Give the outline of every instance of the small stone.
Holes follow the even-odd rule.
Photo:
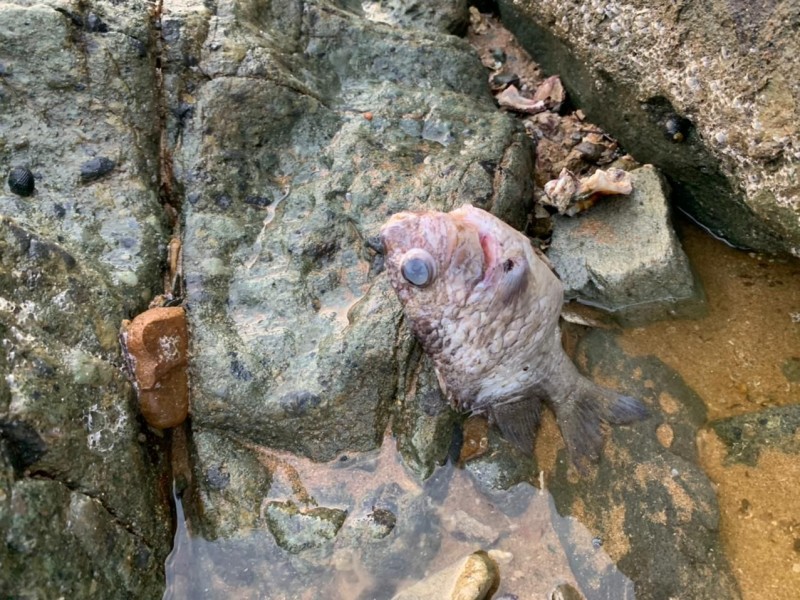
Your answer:
[[[584,600],[582,594],[576,590],[573,586],[567,583],[562,583],[554,589],[550,596],[550,600]]]
[[[485,552],[479,551],[470,555],[458,562],[430,576],[395,595],[393,600],[482,600],[488,597],[489,592],[496,587],[499,582],[499,572],[497,566]]]
[[[150,309],[139,315],[131,322],[123,322],[121,340],[139,398],[140,410],[148,424],[157,429],[171,428],[181,424],[188,416],[188,381],[186,368],[188,361],[188,335],[184,308],[179,307],[160,307]]]
[[[464,539],[482,546],[490,546],[499,538],[499,532],[489,526],[482,523],[462,510],[456,510],[456,511],[443,517],[443,524],[448,531],[458,539]]]
[[[295,554],[307,549],[320,547],[326,544],[335,537],[345,520],[347,512],[342,510],[322,507],[317,507],[309,510],[299,509],[292,501],[282,502],[272,501],[268,505],[264,514],[269,528],[279,546],[285,550]]]
[[[23,197],[27,197],[33,194],[35,186],[35,182],[33,174],[27,167],[18,166],[11,169],[8,176],[8,184],[11,191],[16,194]]]
[[[115,167],[115,162],[106,157],[95,157],[82,164],[80,168],[80,176],[81,182],[86,183],[99,179],[111,172]]]

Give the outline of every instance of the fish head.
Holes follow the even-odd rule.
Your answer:
[[[480,209],[466,205],[449,213],[431,211],[419,212],[402,212],[393,216],[381,229],[381,239],[384,249],[386,268],[392,285],[399,297],[412,327],[425,346],[425,333],[445,319],[452,321],[458,320],[468,327],[470,319],[504,312],[524,294],[530,278],[529,263],[525,248],[530,252],[530,245],[524,236],[492,215]]]

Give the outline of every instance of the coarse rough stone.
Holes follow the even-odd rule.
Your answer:
[[[481,600],[490,597],[491,588],[496,588],[499,578],[498,567],[490,557],[483,551],[478,551],[430,576],[395,595],[393,600]]]
[[[800,454],[800,405],[791,405],[782,407],[774,407],[743,415],[713,421],[710,426],[728,448],[727,463],[743,463],[755,467],[762,449],[774,449],[785,453]]]
[[[10,192],[4,177],[0,200],[0,462],[12,468],[0,482],[0,559],[4,573],[0,587],[2,597],[158,597],[163,589],[163,562],[169,548],[170,524],[168,498],[160,477],[166,473],[161,440],[142,430],[130,384],[124,376],[117,337],[120,322],[143,309],[160,284],[160,258],[166,239],[162,206],[158,200],[158,105],[150,3],[128,0],[124,2],[25,1],[0,4],[0,173],[25,164],[36,178],[33,193],[25,198]],[[80,165],[103,156],[116,165],[100,179],[82,182]]]
[[[532,149],[522,129],[508,116],[496,111],[479,61],[464,40],[435,32],[403,30],[369,20],[329,3],[281,1],[262,11],[255,2],[218,2],[213,11],[200,2],[164,3],[165,82],[172,100],[169,126],[176,189],[184,196],[184,271],[192,346],[192,411],[194,428],[220,430],[256,443],[327,461],[343,451],[364,451],[379,445],[391,414],[406,405],[418,414],[416,394],[436,396],[428,363],[425,377],[415,376],[420,355],[402,323],[400,306],[381,271],[381,258],[368,243],[388,216],[399,210],[421,208],[448,210],[468,201],[491,211],[520,227],[524,225],[531,191]],[[425,427],[428,433],[401,435],[402,450],[423,474],[446,455],[449,413],[437,409]],[[398,417],[397,424],[413,427],[416,417]]]
[[[448,33],[463,35],[467,28],[469,19],[468,4],[467,0],[451,0],[436,2],[428,2],[424,0],[371,0],[364,2],[360,2],[358,6],[368,20],[385,23],[398,27],[434,32]],[[345,6],[354,4],[354,2],[343,2]]]
[[[298,553],[306,549],[319,547],[334,538],[343,524],[347,514],[342,510],[323,507],[316,507],[304,510],[299,508],[292,502],[273,502],[267,504],[264,513],[269,528],[280,547],[292,553]]]
[[[697,305],[701,295],[685,254],[671,226],[668,205],[663,181],[656,169],[649,165],[632,171],[633,191],[631,195],[603,198],[591,209],[575,217],[555,216],[552,241],[548,255],[565,286],[565,297],[600,306],[608,310],[651,315],[688,304]]]
[[[605,0],[499,0],[500,17],[547,72],[559,74],[572,99],[590,119],[612,134],[640,161],[654,164],[669,177],[680,205],[707,227],[734,244],[762,250],[800,252],[800,91],[797,75],[800,70],[800,50],[796,27],[800,21],[800,5],[793,0],[754,3],[746,0],[681,1]],[[675,126],[682,135],[682,142],[674,137]]]
[[[698,428],[704,426],[706,411],[704,403],[672,370],[653,357],[626,357],[607,331],[595,330],[580,342],[578,356],[594,378],[646,403],[652,415],[646,420],[632,425],[611,428],[601,462],[578,479],[568,475],[566,452],[561,450],[549,487],[560,515],[573,515],[589,528],[620,570],[634,582],[636,600],[658,600],[679,596],[689,590],[696,599],[739,598],[739,591],[721,547],[719,532],[719,510],[713,486],[698,465],[698,454],[695,440]],[[587,598],[616,598],[615,591],[604,588],[604,581],[595,577],[592,554],[572,546],[568,534],[562,537],[573,570]],[[667,445],[653,434],[659,425],[669,426],[673,434]]]

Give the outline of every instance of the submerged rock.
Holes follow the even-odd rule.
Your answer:
[[[610,2],[526,2],[499,0],[500,17],[547,71],[559,73],[573,102],[584,110],[587,117],[614,135],[637,160],[655,165],[671,180],[678,203],[703,224],[733,244],[764,250],[783,250],[800,254],[800,206],[797,202],[797,172],[800,161],[800,102],[792,84],[800,67],[796,24],[800,9],[795,1],[783,0],[755,5],[749,2],[716,0],[705,4],[692,3],[682,8],[670,0],[658,0],[645,6],[633,0]]]
[[[677,374],[654,358],[632,358],[624,355],[607,332],[594,331],[582,341],[579,352],[588,369],[594,376],[623,387],[622,391],[647,402],[652,417],[640,423],[612,429],[603,459],[580,479],[569,474],[565,451],[559,450],[555,473],[548,483],[560,515],[574,515],[595,534],[595,543],[611,556],[620,571],[634,582],[636,599],[643,600],[677,597],[689,590],[696,599],[739,598],[738,587],[722,550],[719,532],[719,510],[713,485],[698,465],[696,434],[705,421],[705,407],[701,399],[685,385]],[[606,598],[619,597],[605,587],[607,582],[595,573],[592,553],[572,542],[568,531],[562,531],[562,541],[570,558],[573,570],[586,598]],[[668,425],[673,433],[667,446],[653,434],[659,425]]]
[[[341,510],[322,507],[316,507],[308,509],[301,509],[291,502],[269,502],[265,508],[265,518],[271,531],[280,547],[292,553],[298,553],[304,550],[317,547],[331,540],[335,537],[345,520],[347,513]]]
[[[491,596],[491,591],[497,587],[499,580],[499,573],[496,563],[484,552],[480,551],[472,554],[453,565],[431,575],[422,581],[402,591],[394,596],[393,600],[482,600]]]
[[[800,406],[787,406],[770,408],[747,414],[714,421],[709,425],[728,449],[727,463],[742,463],[753,466],[757,463],[762,450],[773,450],[793,454],[800,454]]]
[[[670,224],[669,209],[661,177],[651,165],[632,171],[633,191],[630,196],[616,196],[605,198],[584,214],[574,217],[555,217],[553,237],[548,256],[565,285],[565,297],[619,312],[629,319],[651,318],[682,310],[697,310],[702,294],[694,277],[687,258]]]

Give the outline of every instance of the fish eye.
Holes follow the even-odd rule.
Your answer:
[[[406,280],[413,285],[419,287],[425,287],[431,283],[435,276],[435,264],[430,254],[423,250],[415,249],[408,252],[404,258],[401,267],[401,273]]]

